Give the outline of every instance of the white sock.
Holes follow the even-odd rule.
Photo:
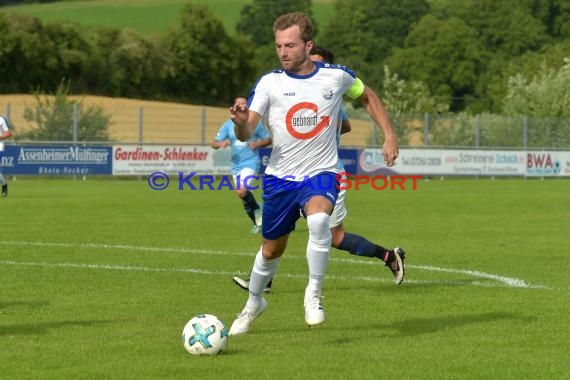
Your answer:
[[[259,305],[264,289],[276,273],[279,259],[269,260],[265,259],[262,254],[262,250],[261,247],[255,258],[253,267],[250,275],[249,290],[249,297],[246,306],[249,309],[255,309]]]
[[[306,253],[309,271],[309,281],[307,289],[320,292],[322,281],[326,272],[332,239],[332,235],[329,228],[329,215],[323,212],[307,216],[307,222],[309,229],[309,238],[307,246],[307,253]]]

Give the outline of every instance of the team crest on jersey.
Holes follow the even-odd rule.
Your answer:
[[[333,97],[333,90],[331,89],[326,88],[321,90],[322,95],[325,100],[331,100]]]

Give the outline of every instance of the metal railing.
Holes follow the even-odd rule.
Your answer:
[[[468,114],[435,115],[400,115],[392,118],[393,127],[398,136],[400,146],[429,147],[518,148],[570,149],[570,119],[515,117],[488,114],[466,115]],[[206,107],[154,102],[147,102],[132,100],[128,105],[106,105],[103,110],[111,116],[111,124],[109,128],[110,143],[147,143],[207,144],[212,140],[219,128],[230,117],[226,108]],[[380,146],[383,140],[382,133],[365,113],[355,112],[349,116],[353,125],[352,132],[343,136],[342,141],[344,146],[371,147]],[[0,105],[0,109],[15,126],[17,140],[20,130],[26,131],[31,128],[23,117],[25,104],[7,102]],[[78,142],[77,121],[81,111],[75,106],[72,113],[74,120],[68,120],[73,131],[72,142]]]

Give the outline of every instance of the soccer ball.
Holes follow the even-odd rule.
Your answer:
[[[185,325],[181,337],[185,348],[191,355],[213,355],[218,354],[224,350],[227,344],[228,330],[224,324],[216,316],[209,314],[202,314],[194,317]]]

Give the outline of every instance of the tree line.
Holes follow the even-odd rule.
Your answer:
[[[316,43],[330,48],[335,54],[337,62],[349,66],[370,86],[376,89],[391,106],[390,112],[425,112],[512,113],[533,111],[534,107],[523,107],[534,94],[527,89],[532,85],[541,87],[540,94],[548,94],[550,84],[558,95],[570,86],[549,80],[553,75],[566,79],[567,65],[563,59],[570,56],[570,0],[399,0],[340,0],[335,3],[335,13],[326,25],[317,25]],[[0,13],[0,93],[39,92],[53,93],[64,80],[72,93],[186,102],[213,105],[227,105],[236,93],[247,92],[260,74],[279,66],[274,52],[272,22],[278,15],[291,11],[303,11],[313,16],[311,0],[255,0],[241,9],[235,33],[226,31],[220,19],[206,5],[186,4],[171,29],[161,37],[147,38],[129,29],[85,27],[69,22],[42,22],[30,16]],[[570,117],[570,106],[566,103],[540,112],[549,117]],[[406,104],[411,110],[402,109],[402,104]]]

